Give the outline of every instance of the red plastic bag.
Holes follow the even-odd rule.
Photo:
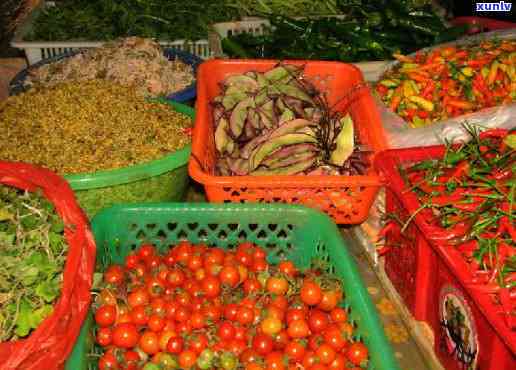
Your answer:
[[[65,235],[69,248],[65,265],[61,296],[54,306],[53,313],[42,322],[39,327],[23,340],[0,343],[0,370],[19,370],[58,369],[62,368],[73,347],[89,308],[90,302],[90,293],[95,263],[96,250],[93,236],[90,230],[88,220],[76,201],[74,194],[66,181],[51,171],[27,164],[0,161],[0,183],[29,191],[41,189],[44,196],[54,204],[56,212],[61,216],[65,225]]]

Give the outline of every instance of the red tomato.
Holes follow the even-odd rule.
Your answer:
[[[219,275],[220,282],[224,285],[231,286],[229,287],[234,287],[238,284],[240,280],[240,276],[239,272],[237,268],[233,266],[224,266],[220,272]]]
[[[238,309],[237,315],[237,319],[240,324],[245,326],[250,324],[253,323],[254,319],[254,310],[248,307],[242,306]]]
[[[284,348],[289,343],[290,339],[290,338],[286,330],[282,330],[274,336],[274,349],[280,350]]]
[[[238,356],[247,348],[247,343],[243,340],[232,339],[228,344],[227,349],[228,351],[233,353]]]
[[[204,315],[200,312],[193,312],[190,318],[190,321],[193,329],[201,329],[205,327],[206,325],[206,321]]]
[[[305,318],[307,314],[306,310],[299,308],[291,308],[287,310],[286,314],[286,318],[287,324],[289,324],[293,321],[301,320]]]
[[[288,308],[289,302],[288,304],[288,299],[283,295],[276,295],[271,298],[270,304],[279,308],[283,310],[285,310]]]
[[[311,350],[316,351],[323,342],[324,344],[324,338],[319,334],[315,334],[311,336],[310,337],[308,341],[308,346]]]
[[[256,246],[254,246],[254,250],[252,254],[254,259],[264,259],[267,257],[267,253],[260,247]]]
[[[115,294],[109,289],[102,289],[100,293],[100,302],[101,304],[110,305],[116,306],[117,302],[117,300]]]
[[[326,291],[322,292],[321,300],[317,306],[319,308],[324,311],[331,311],[335,308],[342,297],[342,293],[340,291],[330,290],[331,291]]]
[[[194,351],[190,350],[186,350],[182,352],[181,352],[179,356],[179,364],[182,370],[183,369],[188,369],[192,368],[195,364],[197,359],[197,355]]]
[[[271,337],[265,334],[258,334],[254,336],[252,343],[253,348],[258,354],[262,355],[266,355],[272,351],[273,347],[273,341]]]
[[[145,331],[141,336],[139,342],[139,347],[146,353],[152,355],[157,353],[160,351],[158,335],[154,332],[150,331]]]
[[[303,359],[306,352],[305,344],[304,346],[300,341],[294,340],[289,342],[286,346],[284,350],[285,354],[287,355],[289,359],[295,362],[301,362]]]
[[[319,304],[322,298],[322,293],[321,289],[319,285],[310,280],[306,280],[303,284],[300,291],[301,299],[305,304],[310,305],[315,305]]]
[[[270,305],[266,307],[266,315],[264,316],[271,318],[275,318],[281,321],[285,318],[285,311],[278,307],[268,304]]]
[[[247,329],[241,326],[235,326],[235,330],[234,339],[239,340],[243,340],[247,341],[248,338]]]
[[[316,351],[316,354],[320,360],[321,363],[326,365],[331,363],[335,359],[336,353],[332,346],[326,343],[322,343]]]
[[[188,348],[194,351],[198,354],[199,354],[205,350],[208,346],[208,337],[204,334],[196,334],[190,338],[189,344]]]
[[[251,270],[255,272],[260,272],[267,271],[269,267],[269,266],[266,260],[264,259],[254,259],[252,263]]]
[[[243,284],[243,288],[246,295],[249,295],[253,293],[258,292],[262,289],[262,287],[260,283],[256,278],[253,278],[249,277],[251,278],[246,279]]]
[[[193,249],[190,243],[185,241],[180,241],[177,246],[173,249],[174,251],[175,258],[177,263],[182,263],[180,264],[186,265],[186,264],[192,253],[192,249]]]
[[[228,320],[232,321],[236,320],[238,311],[239,309],[238,305],[234,303],[228,303],[224,308],[224,317]]]
[[[268,317],[261,321],[261,328],[263,332],[264,333],[272,336],[280,332],[282,328],[282,323],[279,319],[271,317]]]
[[[267,281],[266,284],[267,291],[273,294],[278,295],[283,295],[287,293],[289,285],[288,284],[287,280],[281,277],[270,276]]]
[[[336,307],[338,308],[334,308],[330,313],[331,319],[335,322],[343,322],[347,321],[348,316],[346,310],[342,309],[344,308]]]
[[[151,270],[157,269],[160,265],[161,263],[161,259],[159,256],[155,255],[153,256],[149,256],[149,257],[145,259],[145,264],[148,269]]]
[[[208,252],[205,257],[204,264],[207,268],[207,264],[212,265],[222,265],[224,260],[225,254],[223,250],[219,248],[211,248]]]
[[[134,307],[130,312],[131,321],[135,324],[141,326],[146,325],[149,319],[149,315],[148,314],[147,315],[148,307],[143,305],[139,305],[139,306]]]
[[[362,343],[360,342],[355,342],[350,345],[346,353],[348,360],[354,364],[355,365],[360,366],[365,363],[367,362],[368,356],[368,350],[366,346]]]
[[[125,348],[132,348],[136,346],[138,342],[140,336],[134,324],[127,323],[123,323],[115,326],[113,330],[113,344],[118,347]]]
[[[106,327],[110,326],[114,324],[117,316],[117,311],[116,306],[112,305],[103,305],[99,307],[95,313],[95,320],[99,327]]]
[[[149,302],[150,298],[148,293],[145,289],[141,288],[132,291],[128,296],[127,300],[130,307],[133,308],[140,305],[147,305]]]
[[[278,268],[280,272],[284,274],[292,277],[296,276],[297,272],[297,270],[293,262],[289,261],[282,261],[278,264]]]
[[[125,264],[128,269],[134,269],[139,262],[140,262],[140,258],[138,254],[134,253],[130,253],[132,254],[127,255],[125,259]]]
[[[221,340],[229,341],[230,340],[234,338],[235,333],[235,329],[233,325],[229,322],[225,321],[219,325],[218,331],[218,335]]]
[[[209,298],[214,298],[218,296],[220,294],[221,290],[221,285],[219,280],[215,277],[211,276],[207,276],[201,283],[202,289],[204,293],[205,296]]]
[[[222,315],[222,311],[220,307],[215,305],[210,305],[203,308],[203,312],[207,320],[211,320],[209,321],[215,322],[219,321]]]
[[[122,266],[118,265],[112,265],[108,267],[108,268],[104,273],[103,277],[104,281],[108,284],[119,285],[123,283],[125,279],[125,274],[124,269]]]
[[[99,362],[99,369],[102,370],[109,370],[120,369],[119,364],[116,357],[113,353],[109,352],[107,352],[100,357]]]
[[[312,332],[317,333],[321,332],[327,327],[329,323],[329,319],[327,314],[321,310],[315,309],[310,312],[309,321],[309,326],[312,331]]]
[[[240,358],[240,362],[244,365],[257,362],[260,358],[259,354],[253,349],[251,348],[246,348],[241,354],[239,358]]]
[[[347,342],[341,331],[337,327],[333,326],[330,326],[324,331],[323,336],[324,340],[337,351],[340,351],[346,346]]]
[[[159,297],[160,295],[164,293],[165,287],[163,283],[157,278],[156,277],[152,277],[146,280],[146,282],[147,291],[148,291],[150,297],[153,298]]]
[[[287,332],[291,338],[302,338],[306,337],[310,335],[310,330],[308,325],[306,321],[302,319],[300,320],[296,320],[291,322],[288,326]]]
[[[203,267],[203,260],[201,256],[197,255],[191,255],[187,261],[187,267],[192,271],[194,271],[202,267]]]
[[[184,273],[181,269],[177,268],[173,268],[175,269],[170,270],[167,276],[167,283],[172,287],[178,287],[184,284],[186,278]]]
[[[163,262],[169,267],[171,267],[175,265],[176,261],[174,253],[170,250],[169,251],[164,257],[163,255]]]
[[[327,368],[324,364],[320,363],[316,363],[312,365],[308,370],[327,370]]]
[[[156,254],[156,250],[154,246],[150,244],[142,244],[139,249],[138,252],[139,257],[144,260],[151,256],[155,255]]]
[[[165,320],[163,317],[156,314],[152,314],[149,318],[147,325],[150,330],[154,332],[159,332],[164,328],[165,324]]]
[[[161,351],[166,351],[168,343],[172,337],[176,336],[176,335],[175,331],[169,330],[164,329],[161,333],[158,334],[159,340],[159,347]]]
[[[282,370],[286,369],[285,363],[286,361],[281,352],[272,352],[268,354],[267,355],[265,360],[266,362],[266,369],[269,370]]]
[[[171,353],[174,354],[180,354],[182,351],[184,346],[184,342],[183,338],[179,336],[175,336],[170,338],[167,344],[166,350]]]
[[[151,300],[150,306],[152,310],[153,313],[157,315],[164,316],[166,313],[166,300],[161,297],[156,297]]]
[[[113,339],[112,330],[109,328],[105,327],[103,328],[98,328],[97,333],[96,340],[98,344],[104,347],[107,346],[111,344]]]
[[[345,370],[346,368],[346,359],[342,354],[338,353],[337,352],[335,359],[328,365],[328,369],[333,370]]]
[[[247,267],[251,266],[253,262],[253,257],[252,253],[247,251],[242,250],[238,250],[235,254],[235,258],[238,262]]]
[[[309,350],[311,351],[306,351],[306,352],[303,358],[302,364],[305,369],[308,369],[319,361],[318,357],[317,356],[314,351]]]
[[[188,307],[184,306],[179,306],[176,310],[175,312],[174,319],[180,323],[185,322],[190,320],[191,312]]]

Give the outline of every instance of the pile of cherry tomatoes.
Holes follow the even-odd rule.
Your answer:
[[[251,243],[243,243],[231,250],[181,242],[161,256],[153,245],[145,244],[126,258],[124,265],[112,265],[104,272],[102,287],[95,300],[96,342],[102,349],[98,363],[100,369],[138,369],[151,370],[182,369],[313,370],[366,368],[368,363],[368,348],[361,342],[354,339],[354,326],[348,322],[348,311],[338,306],[343,297],[341,283],[336,277],[325,272],[322,264],[305,271],[299,271],[291,261],[283,261],[276,265],[269,264],[263,249]]]

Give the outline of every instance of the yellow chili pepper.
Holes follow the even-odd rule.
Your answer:
[[[380,84],[389,88],[396,87],[400,84],[400,81],[398,80],[389,79],[385,79],[381,81],[380,80]]]
[[[487,80],[488,85],[492,85],[494,82],[495,81],[499,65],[499,63],[496,59],[491,66]]]
[[[465,67],[461,69],[462,74],[463,74],[468,77],[472,77],[474,72],[472,68],[470,67]]]
[[[489,75],[489,68],[486,67],[482,67],[481,72],[481,74],[484,79],[488,77],[487,76]]]
[[[403,96],[405,97],[409,97],[415,94],[415,92],[412,85],[409,80],[405,80],[403,83]]]
[[[414,103],[421,108],[429,112],[434,110],[434,104],[430,101],[418,96],[410,96],[408,99],[412,102]]]

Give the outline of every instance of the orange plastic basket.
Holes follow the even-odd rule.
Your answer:
[[[339,224],[357,224],[366,220],[370,208],[381,184],[380,180],[372,166],[368,170],[367,174],[363,176],[215,176],[216,151],[211,101],[221,93],[220,84],[227,76],[242,73],[253,70],[263,72],[272,68],[279,62],[272,60],[211,60],[202,64],[198,71],[195,127],[193,132],[192,153],[189,163],[189,173],[192,178],[204,185],[208,200],[217,203],[274,202],[303,204],[324,211]],[[365,83],[360,70],[352,65],[335,62],[303,61],[284,61],[289,64],[304,65],[304,76],[322,91],[326,91],[329,104],[338,110],[350,112],[362,143],[371,148],[375,154],[387,146],[379,115],[370,92],[367,88],[358,89]]]

